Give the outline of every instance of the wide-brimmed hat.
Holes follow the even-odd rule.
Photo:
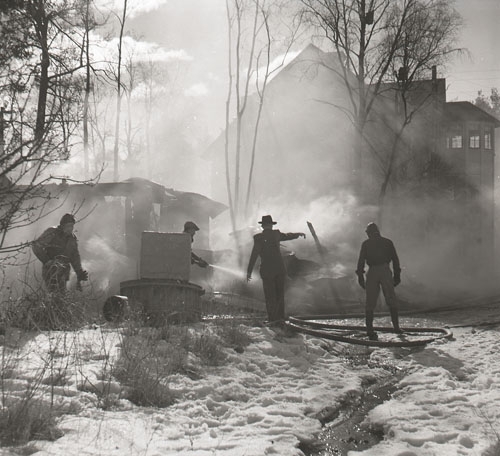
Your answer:
[[[199,229],[199,228],[195,223],[191,221],[186,221],[184,225],[184,231],[187,231],[189,229],[194,229],[196,231],[200,230]]]
[[[267,224],[267,225],[271,224],[273,225],[277,223],[278,222],[273,221],[272,216],[270,215],[264,215],[263,217],[262,215],[262,220],[258,222],[258,223],[262,225]]]

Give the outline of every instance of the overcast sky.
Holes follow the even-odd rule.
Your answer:
[[[189,70],[186,74],[185,89],[206,98],[205,104],[209,106],[219,103],[223,106],[224,100],[221,96],[226,72],[226,33],[225,0],[150,0],[144,3],[149,11],[142,14],[136,13],[128,21],[128,27],[147,41],[156,43],[168,50],[182,51],[192,59],[189,64]],[[447,97],[448,101],[474,101],[479,89],[488,95],[493,87],[500,87],[500,0],[456,0],[456,7],[463,17],[464,23],[461,39],[457,46],[467,48],[469,53],[457,58],[445,68],[438,68],[438,77],[446,77],[448,86]],[[133,3],[143,4],[140,0],[128,0]],[[158,2],[157,9],[153,9],[154,1]],[[218,88],[219,98],[214,95]],[[111,0],[117,2],[122,0]]]
[[[464,26],[459,46],[467,48],[471,52],[471,57],[465,57],[456,60],[442,76],[447,77],[448,89],[448,101],[461,100],[469,101],[475,98],[479,89],[489,94],[492,87],[500,88],[500,0],[457,0],[456,5],[464,20]]]

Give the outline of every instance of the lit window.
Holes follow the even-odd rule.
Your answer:
[[[476,129],[469,131],[469,148],[472,149],[479,149],[480,147],[480,131]]]
[[[484,148],[487,149],[491,150],[493,148],[492,145],[492,130],[490,127],[486,127],[485,129],[484,136]]]
[[[455,135],[451,136],[447,136],[447,148],[455,149],[458,148],[462,148],[463,146],[462,139],[462,135]]]
[[[446,145],[448,149],[459,149],[463,147],[463,139],[462,128],[460,124],[456,124],[451,126],[448,130],[446,138]]]

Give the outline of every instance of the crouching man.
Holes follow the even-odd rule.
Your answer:
[[[61,219],[58,227],[51,227],[44,231],[41,236],[32,243],[32,249],[35,255],[42,263],[42,277],[48,290],[52,292],[65,293],[67,288],[67,282],[70,277],[70,264],[77,275],[78,285],[76,286],[80,289],[80,281],[88,281],[88,272],[83,270],[79,253],[77,239],[73,232],[75,223],[75,217],[71,214],[65,214]]]

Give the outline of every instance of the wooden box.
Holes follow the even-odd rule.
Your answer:
[[[189,281],[190,277],[191,261],[191,235],[184,233],[143,232],[141,242],[140,265],[140,279],[165,279]]]

